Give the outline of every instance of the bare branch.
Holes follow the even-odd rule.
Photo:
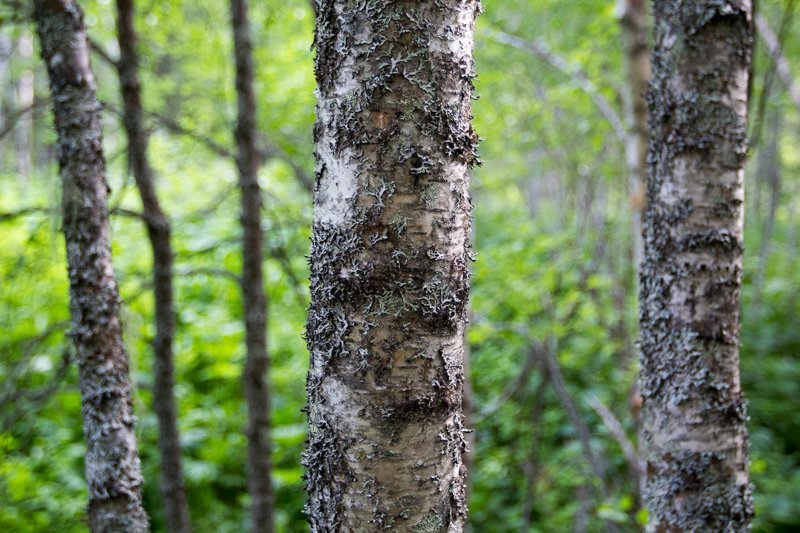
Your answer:
[[[29,214],[38,213],[45,213],[49,214],[53,212],[52,208],[44,207],[26,207],[16,211],[10,212],[0,212],[0,222],[8,222],[16,220],[18,218],[25,216]]]
[[[144,214],[139,212],[120,207],[115,207],[109,212],[113,215],[119,215],[127,217],[134,218],[141,220],[146,221],[146,218]]]
[[[110,66],[115,69],[119,69],[119,64],[117,60],[113,59],[109,53],[98,43],[93,39],[89,39],[89,43],[91,51],[95,53],[99,57]]]
[[[176,276],[179,277],[205,276],[218,277],[230,280],[238,285],[240,282],[240,277],[235,273],[227,269],[221,268],[212,268],[196,267],[198,268],[182,269],[176,269]]]
[[[588,77],[581,67],[572,65],[564,58],[550,50],[549,46],[542,41],[527,41],[513,35],[500,31],[488,29],[483,32],[484,36],[496,42],[510,46],[529,53],[542,59],[553,68],[573,79],[577,85],[592,101],[611,126],[620,141],[625,142],[627,132],[622,120],[611,104]]]
[[[263,147],[261,150],[261,155],[264,160],[271,159],[280,159],[290,167],[294,173],[298,181],[305,190],[311,195],[315,188],[315,178],[311,175],[299,164],[295,160],[279,147],[265,140],[262,141]]]
[[[627,435],[624,430],[621,423],[611,410],[606,406],[595,396],[589,400],[589,404],[592,408],[599,416],[612,436],[617,441],[625,456],[629,466],[629,472],[636,481],[639,494],[643,494],[645,486],[645,474],[644,461]]]
[[[606,474],[605,467],[592,450],[589,430],[581,415],[576,403],[567,389],[557,358],[558,349],[556,337],[552,335],[548,339],[547,348],[545,352],[547,367],[551,384],[559,400],[566,412],[572,424],[575,428],[582,446],[584,455],[593,472],[601,482],[604,492],[607,490],[606,483]]]
[[[37,108],[50,104],[50,98],[37,97],[31,104],[8,114],[3,120],[3,128],[0,132],[0,140],[2,139],[13,131],[19,119],[25,115],[32,112]]]
[[[775,62],[777,71],[782,82],[786,88],[793,103],[800,113],[800,87],[792,74],[790,65],[783,51],[779,38],[774,32],[765,18],[759,12],[755,17],[756,26],[759,35],[765,44],[769,53]]]
[[[543,358],[544,347],[539,341],[532,341],[525,361],[516,378],[506,385],[503,391],[494,399],[490,401],[480,413],[474,423],[476,425],[480,424],[483,420],[492,416],[506,403],[527,383],[533,370],[538,362]]]

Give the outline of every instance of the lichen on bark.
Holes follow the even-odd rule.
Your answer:
[[[318,0],[316,33],[318,98],[315,133],[317,167],[311,261],[312,300],[306,332],[311,361],[307,384],[309,436],[304,459],[309,500],[306,508],[312,531],[367,531],[387,529],[402,531],[461,531],[466,514],[462,401],[464,332],[469,286],[471,204],[468,183],[468,169],[477,162],[477,138],[470,126],[473,70],[472,53],[473,25],[480,6],[476,0],[440,0],[424,2],[375,0]]]
[[[752,514],[751,488],[748,481],[746,415],[738,368],[739,300],[742,273],[743,225],[743,167],[747,152],[746,131],[748,87],[753,41],[750,0],[706,0],[695,2],[665,0],[654,3],[655,33],[652,78],[648,98],[650,125],[648,200],[645,231],[645,259],[641,272],[642,366],[640,384],[643,400],[643,445],[647,460],[646,503],[650,511],[651,531],[747,531]]]
[[[89,494],[88,518],[91,531],[143,532],[148,530],[148,520],[143,508],[141,495],[142,477],[135,436],[131,385],[128,374],[128,360],[122,340],[119,313],[120,301],[111,258],[110,233],[107,204],[108,189],[102,145],[101,107],[97,99],[95,83],[89,64],[89,48],[81,10],[73,0],[35,0],[33,13],[41,43],[41,53],[48,72],[54,109],[59,164],[62,181],[63,227],[66,244],[72,323],[71,336],[76,348],[82,406],[83,430],[87,445],[85,471]]]

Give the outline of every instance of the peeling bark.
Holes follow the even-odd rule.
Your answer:
[[[247,353],[244,372],[242,377],[248,413],[247,435],[248,439],[247,483],[251,501],[252,531],[267,533],[273,532],[274,495],[271,481],[272,465],[270,398],[268,378],[269,364],[267,348],[267,302],[264,290],[262,253],[264,242],[261,220],[262,199],[258,179],[259,156],[256,144],[256,106],[253,85],[253,64],[247,0],[231,0],[231,18],[233,34],[236,71],[236,88],[238,100],[238,118],[235,134],[238,149],[237,162],[242,209],[241,222],[243,233],[243,268],[241,281]]]
[[[466,515],[463,417],[462,413],[464,332],[469,291],[470,223],[469,168],[477,162],[477,138],[471,127],[473,26],[479,7],[478,0],[393,1],[316,0],[316,68],[318,100],[315,134],[317,168],[311,259],[311,304],[306,332],[311,361],[307,383],[309,434],[304,459],[311,531],[375,531],[383,529],[417,532],[462,532]]]
[[[112,265],[107,200],[108,189],[102,145],[101,107],[96,97],[95,81],[89,65],[89,51],[82,12],[73,0],[35,0],[34,16],[49,77],[53,99],[59,161],[63,187],[63,228],[66,242],[72,322],[71,335],[76,348],[82,404],[83,428],[87,444],[85,468],[89,492],[88,523],[93,531],[143,532],[148,530],[148,521],[141,502],[142,477],[136,442],[127,357],[121,336],[118,290]]]
[[[748,87],[753,41],[751,0],[706,0],[695,2],[664,0],[654,3],[655,27],[653,77],[648,95],[650,118],[649,176],[645,234],[645,258],[641,274],[642,369],[640,379],[644,418],[643,445],[647,461],[646,503],[650,511],[651,531],[745,531],[753,514],[751,488],[748,482],[746,412],[738,369],[739,303],[742,272],[743,206],[743,167],[747,152],[746,126]]]
[[[161,489],[164,500],[166,520],[169,531],[179,533],[191,531],[181,459],[181,451],[174,386],[174,362],[173,343],[175,328],[173,277],[173,252],[171,244],[171,225],[160,204],[155,187],[152,168],[147,155],[148,138],[144,127],[136,33],[134,25],[134,0],[117,0],[117,23],[120,58],[117,63],[123,104],[123,121],[128,141],[128,163],[133,175],[142,200],[143,216],[153,254],[153,279],[156,334],[153,343],[153,374],[154,378],[153,403],[159,425],[159,446],[161,465]]]

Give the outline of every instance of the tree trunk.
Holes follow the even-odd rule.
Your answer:
[[[746,415],[738,368],[739,300],[742,275],[743,209],[743,168],[747,151],[746,116],[753,40],[751,2],[747,0],[688,2],[666,0],[655,3],[655,48],[653,54],[653,77],[648,98],[651,129],[645,239],[646,254],[641,275],[642,370],[640,379],[644,415],[643,444],[647,460],[647,485],[644,497],[649,509],[652,531],[747,531],[752,514],[751,488],[748,482]]]
[[[16,148],[15,153],[16,169],[21,185],[28,185],[33,171],[33,147],[34,133],[33,114],[32,110],[18,116],[15,128],[15,138]],[[34,70],[26,68],[19,75],[16,87],[15,101],[17,109],[30,109],[34,102]],[[33,54],[33,37],[27,30],[22,32],[17,42],[18,53],[27,61]]]
[[[238,99],[238,118],[235,134],[238,150],[237,162],[241,194],[243,239],[243,268],[241,282],[244,312],[247,354],[243,382],[248,412],[248,455],[247,482],[251,500],[252,531],[268,533],[273,531],[274,495],[271,482],[272,462],[270,400],[268,377],[269,363],[267,348],[267,303],[264,290],[262,253],[264,240],[261,224],[261,192],[258,181],[259,156],[256,146],[256,106],[253,85],[253,64],[247,0],[231,0],[231,11],[236,71],[236,88]]]
[[[462,531],[466,515],[463,418],[462,411],[464,334],[469,286],[471,204],[468,171],[476,161],[477,138],[470,125],[473,69],[473,26],[479,7],[478,0],[442,0],[435,2],[357,2],[341,0],[318,0],[316,32],[318,99],[315,133],[317,169],[311,258],[311,304],[306,332],[311,361],[307,383],[309,434],[304,460],[309,498],[306,510],[313,531]]]
[[[629,187],[632,210],[633,258],[637,269],[643,260],[642,217],[646,202],[645,183],[647,172],[647,134],[648,119],[645,98],[650,76],[650,62],[648,44],[647,0],[618,0],[618,10],[624,38],[629,91],[626,98],[626,113],[628,132],[626,146],[626,158],[629,174]]]
[[[181,452],[174,387],[174,365],[173,342],[175,327],[175,314],[173,300],[173,252],[170,240],[171,230],[169,221],[162,210],[157,196],[152,171],[147,154],[148,139],[144,128],[139,75],[139,58],[137,48],[137,37],[134,26],[134,0],[117,0],[118,19],[117,24],[120,55],[118,66],[124,113],[124,125],[128,141],[128,161],[142,200],[144,218],[153,254],[153,279],[156,334],[153,343],[154,356],[153,365],[154,380],[153,402],[159,425],[159,446],[161,457],[161,483],[168,529],[172,532],[183,533],[191,530],[181,461]]]
[[[102,146],[101,107],[96,97],[95,81],[89,65],[89,50],[82,12],[73,0],[35,0],[34,15],[50,80],[58,142],[59,163],[63,185],[63,224],[67,254],[72,322],[72,337],[76,348],[82,401],[83,428],[87,444],[85,466],[89,492],[89,525],[93,531],[139,532],[148,530],[148,520],[142,506],[140,462],[137,451],[127,357],[121,336],[121,326],[118,314],[120,302],[111,259],[110,230],[107,208],[107,186]]]

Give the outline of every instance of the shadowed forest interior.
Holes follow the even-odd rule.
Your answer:
[[[327,342],[326,305],[351,305],[336,286],[326,292],[315,287],[335,271],[344,287],[372,290],[358,269],[338,263],[337,243],[330,256],[316,255],[322,248],[322,221],[345,217],[326,188],[326,174],[348,171],[337,157],[352,145],[366,146],[362,159],[394,169],[369,147],[392,146],[415,111],[400,81],[380,102],[394,101],[397,116],[370,108],[363,141],[331,126],[350,102],[326,85],[344,72],[363,72],[343,59],[328,71],[323,61],[351,40],[325,42],[347,18],[329,6],[388,2],[80,0],[101,119],[108,191],[111,254],[121,302],[121,336],[128,362],[144,507],[153,531],[306,531],[326,512],[324,504],[306,502],[331,458],[306,449],[308,418],[316,429],[332,420],[314,405],[313,394],[338,395],[310,373],[307,341],[314,351]],[[646,225],[648,164],[652,182],[674,154],[660,146],[678,141],[648,123],[647,109],[669,100],[670,80],[655,78],[650,91],[654,6],[640,0],[482,0],[482,12],[474,22],[474,78],[452,79],[436,70],[399,68],[408,83],[430,70],[437,97],[467,86],[457,103],[469,111],[480,160],[473,160],[471,136],[440,150],[453,173],[469,170],[469,193],[460,194],[467,180],[451,180],[454,220],[468,221],[471,194],[472,230],[458,259],[472,271],[453,283],[435,276],[420,284],[425,294],[409,304],[402,289],[374,292],[378,326],[391,321],[399,333],[418,306],[428,334],[463,334],[467,527],[476,532],[643,531],[654,512],[646,504],[640,350],[693,341],[640,336],[639,290],[655,295],[660,248],[656,227],[645,250],[640,235]],[[76,5],[72,0],[0,1],[0,531],[85,531],[97,524],[87,518],[87,446],[82,427],[81,384],[73,339],[84,335],[72,323],[61,174],[71,171],[62,162],[71,149],[54,128],[54,109],[68,108],[59,54],[38,33],[51,4]],[[732,145],[716,152],[724,165],[744,164],[744,256],[740,300],[730,311],[731,325],[706,324],[722,345],[736,335],[736,309],[740,309],[739,366],[747,420],[753,531],[796,531],[800,529],[800,8],[794,0],[762,0],[748,22],[754,28],[750,82],[739,88],[747,105],[747,130],[700,131],[689,150],[703,151],[718,136]],[[418,218],[410,207],[370,219],[372,206],[405,199],[403,186],[373,179],[365,218],[376,257],[406,236],[410,240]],[[443,164],[423,139],[406,158],[410,180],[424,179]],[[405,516],[384,517],[360,530],[438,531],[444,526],[427,518],[418,527],[404,530]],[[444,187],[413,183],[415,202],[434,213],[443,208]],[[461,386],[460,374],[451,377],[445,347],[437,355],[419,351],[405,361],[444,358],[444,376]],[[449,106],[434,116],[471,134],[469,117],[455,120]],[[734,17],[721,9],[726,39],[738,40]],[[382,414],[415,422],[420,406]],[[448,387],[435,383],[429,411],[436,411]],[[423,248],[421,261],[439,261],[446,248]],[[716,242],[714,251],[736,255],[740,246]],[[463,312],[469,324],[450,327]],[[729,303],[712,299],[715,313]],[[469,306],[460,291],[470,283]],[[474,1],[419,2],[473,5]]]

